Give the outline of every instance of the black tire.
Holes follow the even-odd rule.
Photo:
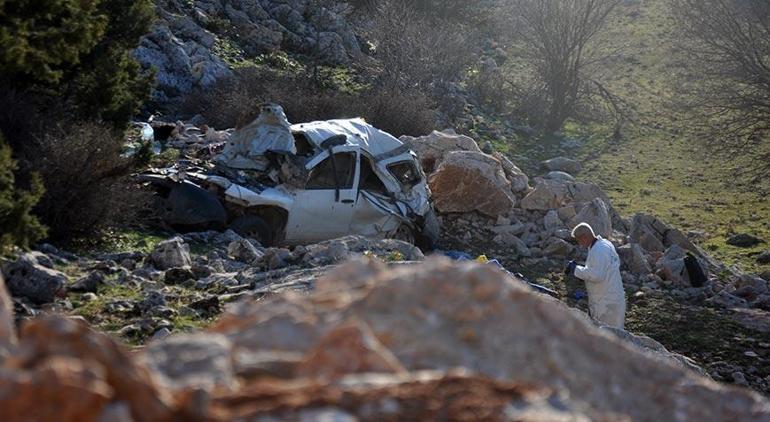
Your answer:
[[[257,240],[261,245],[266,247],[272,245],[272,240],[271,231],[269,225],[260,217],[252,215],[247,215],[234,219],[230,225],[230,228],[241,236]]]
[[[413,245],[415,244],[415,236],[414,232],[411,227],[403,223],[396,231],[393,235],[393,239],[400,240]]]

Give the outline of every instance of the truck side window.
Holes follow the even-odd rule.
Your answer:
[[[410,188],[419,183],[422,179],[420,174],[414,163],[406,161],[394,163],[387,166],[387,168],[392,175],[396,178],[403,187]]]
[[[310,190],[331,189],[335,189],[335,185],[334,168],[331,157],[329,157],[311,169],[309,179],[306,188]],[[356,157],[355,153],[344,152],[334,154],[338,178],[340,184],[339,189],[352,189],[355,173]]]

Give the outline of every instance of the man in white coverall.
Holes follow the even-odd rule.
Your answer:
[[[571,261],[564,272],[585,281],[588,296],[590,313],[591,317],[604,325],[622,329],[624,328],[626,305],[625,295],[620,272],[620,260],[612,243],[607,240],[595,235],[591,226],[583,222],[573,229],[572,234],[580,246],[589,249],[586,265],[581,267],[575,261]]]

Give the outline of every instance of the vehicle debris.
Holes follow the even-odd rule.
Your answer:
[[[162,219],[176,229],[229,228],[264,245],[283,244],[291,245],[322,241],[352,234],[376,238],[394,238],[430,248],[438,236],[438,222],[431,204],[427,179],[414,152],[396,138],[368,124],[362,119],[332,120],[290,125],[280,105],[266,104],[255,121],[232,134],[221,152],[209,160],[181,160],[172,168],[152,169],[136,177],[150,184],[158,191],[158,203]]]

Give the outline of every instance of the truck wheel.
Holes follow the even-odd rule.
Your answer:
[[[270,228],[266,222],[261,217],[250,215],[246,215],[236,219],[230,224],[230,228],[241,236],[257,240],[261,245],[266,247],[271,245],[272,239]]]
[[[393,235],[393,239],[400,240],[413,245],[415,244],[415,236],[412,228],[405,224],[402,224],[396,231]]]

